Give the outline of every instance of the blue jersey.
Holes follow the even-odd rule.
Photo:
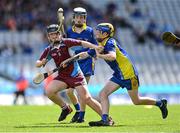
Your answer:
[[[102,45],[102,43],[99,43],[99,45],[104,46],[104,50],[103,53],[106,54],[107,54],[112,51],[116,53],[116,60],[112,61],[105,60],[106,62],[114,72],[113,76],[117,77],[122,80],[130,79],[138,75],[137,71],[130,58],[127,53],[120,45],[115,39],[111,38],[107,38]],[[90,50],[88,53],[92,56],[96,55],[94,50]]]
[[[97,43],[94,37],[93,29],[91,27],[84,25],[83,28],[84,29],[81,33],[77,33],[74,28],[73,26],[67,30],[67,36],[68,38],[72,38],[82,40],[87,41],[89,42],[97,45]],[[94,74],[94,63],[92,58],[90,56],[89,58],[83,59],[78,61],[80,67],[85,77],[86,76],[90,76]],[[82,46],[74,46],[73,48],[72,46],[69,52],[72,54],[77,54],[81,52],[88,51],[89,49],[90,48],[86,48]]]
[[[85,25],[84,27],[83,25],[83,29],[84,29],[81,33],[77,33],[74,28],[74,27],[69,28],[67,31],[67,38],[71,38],[76,39],[87,41],[93,44],[96,44],[97,46],[97,43],[94,37],[93,29],[90,27]],[[75,46],[73,50],[74,50],[76,54],[81,52],[88,51],[89,48],[85,48],[82,46]]]
[[[104,43],[99,43],[99,45],[104,46],[104,50],[103,52],[104,54],[108,54],[110,52],[115,52],[116,54],[116,59],[113,61],[104,60],[106,61],[106,62],[114,72],[113,75],[113,76],[110,80],[115,83],[119,85],[120,87],[125,88],[128,90],[138,89],[139,83],[138,74],[136,69],[127,53],[120,45],[115,39],[111,38],[107,38],[104,42],[103,40]],[[89,50],[88,52],[90,56],[95,56],[96,54],[95,50]]]

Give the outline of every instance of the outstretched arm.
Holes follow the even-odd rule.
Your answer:
[[[100,51],[104,48],[102,46],[98,46],[95,44],[93,44],[89,42],[75,39],[68,38],[64,38],[63,41],[64,45],[65,43],[67,47],[79,46],[82,45],[82,46],[94,49],[98,49],[96,50]]]
[[[105,60],[112,61],[116,60],[116,53],[112,51],[107,54],[100,54],[96,49],[96,56],[99,58],[101,58]]]
[[[65,68],[66,67],[71,63],[80,59],[83,59],[88,57],[89,55],[88,56],[87,52],[82,52],[78,54],[63,61],[60,65],[61,67]]]
[[[81,42],[82,46],[94,49],[97,49],[101,46],[97,46],[96,44],[89,43],[91,42],[83,41],[81,39]]]

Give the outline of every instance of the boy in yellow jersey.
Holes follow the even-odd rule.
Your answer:
[[[167,106],[167,100],[165,99],[157,100],[150,98],[144,97],[140,97],[138,94],[138,89],[139,85],[138,74],[136,69],[134,66],[125,50],[121,48],[120,44],[113,38],[114,30],[113,26],[109,23],[100,23],[102,24],[98,24],[96,28],[95,35],[99,45],[103,46],[104,48],[103,52],[96,51],[94,50],[90,50],[86,53],[83,55],[82,53],[82,57],[85,57],[89,55],[93,57],[96,56],[96,57],[104,59],[106,62],[114,72],[113,75],[101,91],[99,95],[102,108],[102,120],[99,121],[89,122],[90,127],[91,126],[110,126],[114,124],[108,120],[109,114],[109,101],[108,96],[121,87],[126,88],[130,97],[132,101],[135,105],[155,105],[159,107],[161,111],[163,119],[167,118],[168,113]]]

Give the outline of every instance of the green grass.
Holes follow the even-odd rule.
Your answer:
[[[91,109],[87,108],[86,115],[86,122],[82,124],[68,124],[71,118],[74,113],[71,114],[66,120],[61,123],[57,122],[58,117],[60,112],[58,106],[0,106],[0,132],[155,132],[180,132],[180,105],[172,105],[168,106],[169,111],[169,115],[167,119],[163,120],[161,117],[160,110],[156,107],[150,108],[144,108],[144,106],[135,106],[132,105],[128,106],[111,106],[110,113],[112,117],[116,123],[113,127],[88,127],[88,121],[94,120],[98,120],[101,118],[96,114]]]

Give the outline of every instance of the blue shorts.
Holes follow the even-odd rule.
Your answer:
[[[79,60],[78,63],[80,67],[82,72],[83,72],[84,76],[87,77],[93,75],[94,75],[94,63],[92,58],[86,58],[88,59]]]
[[[138,89],[139,85],[139,81],[138,76],[136,76],[130,79],[123,80],[117,77],[114,76],[109,80],[119,85],[120,87],[125,88],[128,90],[133,90]]]

